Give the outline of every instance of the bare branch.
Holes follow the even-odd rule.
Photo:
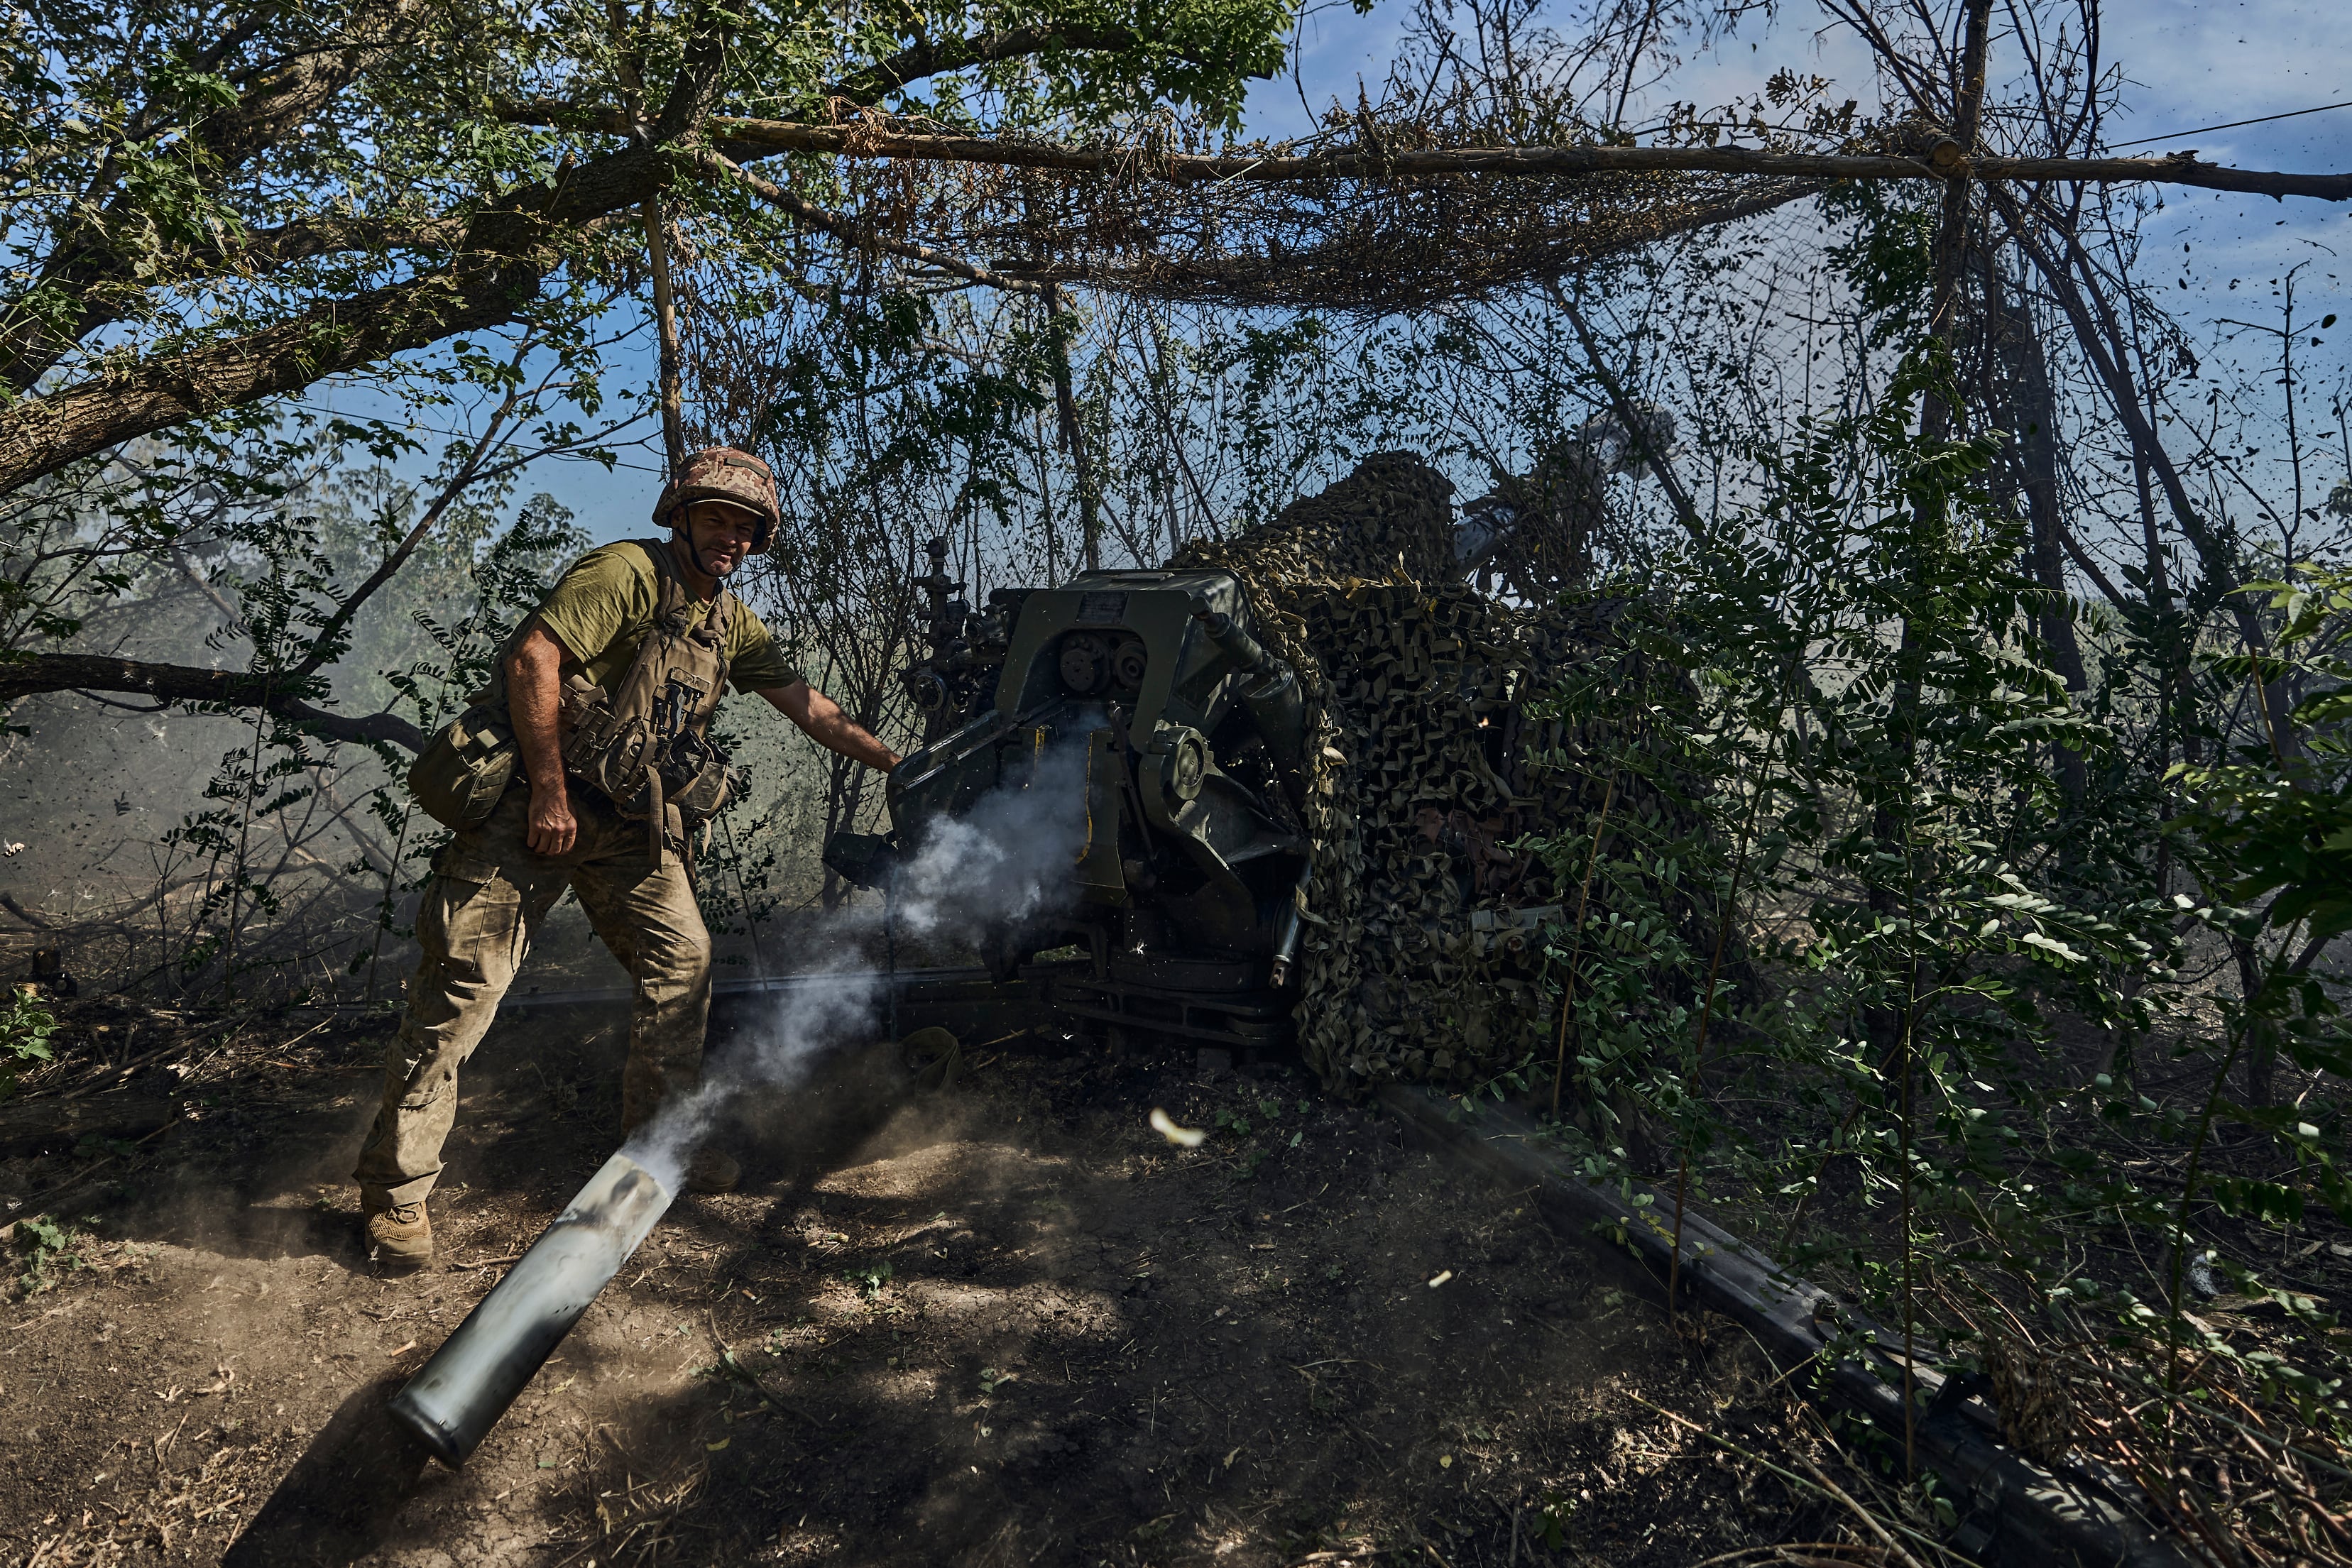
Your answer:
[[[39,693],[63,691],[135,692],[169,701],[258,707],[307,727],[329,739],[353,742],[384,741],[416,753],[427,738],[417,727],[391,711],[359,716],[332,714],[286,694],[299,688],[290,674],[214,670],[103,656],[67,654],[23,656],[0,666],[0,704]]]
[[[1837,180],[1971,178],[2021,183],[2169,183],[2271,195],[2352,202],[2352,173],[2313,174],[2241,169],[2201,162],[2186,154],[2155,158],[1958,158],[1945,164],[1900,156],[1796,153],[1740,147],[1473,147],[1294,156],[1276,153],[1176,154],[1135,148],[1090,148],[971,136],[897,133],[864,126],[834,127],[712,115],[706,123],[714,139],[739,148],[835,154],[845,157],[971,162],[1183,181],[1309,181],[1326,179],[1396,179],[1481,173],[1549,178],[1604,172],[1711,172]],[[575,125],[624,135],[633,129],[622,112],[550,99],[502,106],[500,117],[520,124]]]
[[[1566,317],[1577,337],[1593,373],[1609,396],[1615,413],[1639,454],[1657,476],[1679,522],[1696,537],[1702,527],[1696,508],[1665,454],[1652,449],[1648,434],[1649,422],[1643,417],[1625,386],[1606,363],[1597,339],[1572,297],[1555,281],[1549,284],[1549,291]]]
[[[459,496],[479,476],[486,459],[523,397],[520,382],[513,383],[457,468],[401,541],[318,629],[309,655],[289,674],[298,683],[316,673],[337,651],[336,639],[367,601],[399,571]],[[539,344],[535,334],[524,333],[507,361],[509,371],[518,373],[524,360]]]
[[[2169,455],[2146,414],[2120,350],[2121,335],[2104,300],[2093,295],[2100,314],[2096,319],[2065,258],[2054,256],[2035,229],[2026,226],[2026,211],[2003,191],[1990,193],[2001,207],[2021,247],[2045,280],[2135,448],[2158,479],[2180,529],[2194,547],[2208,575],[2234,582],[2242,568],[2234,538],[2218,530],[2197,510]],[[2243,594],[2227,595],[2228,611],[2248,652],[2260,654],[2268,643],[2255,611]],[[2284,682],[2273,681],[2262,688],[2273,734],[2284,742],[2292,741]],[[2054,223],[2047,228],[2065,244],[2070,257],[2088,261],[2071,231]]]
[[[2111,602],[2120,607],[2137,602],[2123,594],[2107,577],[2097,561],[2085,551],[2071,528],[2060,517],[2055,519],[2057,538],[2065,553]]]

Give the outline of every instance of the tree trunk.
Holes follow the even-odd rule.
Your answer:
[[[2055,430],[2056,408],[2043,349],[2027,310],[2005,289],[1996,264],[1982,267],[1990,330],[2000,364],[2003,410],[2014,435],[2030,537],[2028,561],[2031,577],[2050,597],[2037,615],[2037,630],[2070,694],[2086,691],[2087,679],[2075,629],[2064,601],[2066,591]],[[2053,747],[2062,792],[2069,807],[2080,807],[2088,785],[2082,754],[2062,744]]]
[[[2262,1109],[2271,1105],[2277,1052],[2274,1030],[2252,1019],[2252,1011],[2263,986],[2263,967],[2260,949],[2253,940],[2233,936],[2229,940],[2241,983],[2242,996],[2249,1013],[2249,1046],[2245,1061],[2247,1103],[2252,1108]]]

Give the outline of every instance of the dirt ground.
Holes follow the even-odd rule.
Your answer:
[[[747,1175],[739,1194],[681,1201],[461,1472],[428,1462],[387,1424],[381,1408],[614,1145],[618,1010],[511,1011],[478,1053],[434,1215],[441,1260],[423,1275],[385,1276],[361,1256],[347,1169],[372,1107],[388,1018],[344,1013],[199,1019],[96,1003],[75,1008],[48,1093],[69,1082],[168,1092],[181,1116],[163,1134],[0,1162],[0,1218],[47,1214],[78,1231],[58,1249],[18,1224],[0,1348],[0,1563],[470,1563],[1205,1564],[1682,1564],[1844,1533],[1821,1506],[1652,1408],[1666,1406],[1753,1455],[1785,1451],[1797,1419],[1759,1353],[1723,1324],[1675,1333],[1607,1254],[1550,1234],[1520,1202],[1406,1143],[1399,1124],[1328,1101],[1286,1069],[1204,1070],[1198,1059],[1027,1040],[974,1051],[947,1088],[911,1084],[887,1047],[837,1060],[804,1087],[747,1105],[734,1135]],[[1189,1151],[1150,1131],[1152,1107],[1213,1135]]]

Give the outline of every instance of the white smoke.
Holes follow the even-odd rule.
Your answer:
[[[1087,838],[1085,786],[1086,739],[1061,739],[1030,764],[1026,777],[988,792],[962,817],[938,821],[906,858],[898,873],[890,913],[901,932],[914,937],[1030,920],[1055,910],[1072,896],[1071,873]],[[859,912],[869,925],[883,915],[870,904]]]
[[[846,969],[821,975],[781,998],[759,1029],[719,1059],[708,1062],[701,1083],[694,1092],[668,1103],[630,1136],[622,1150],[673,1194],[678,1192],[687,1165],[730,1100],[749,1088],[792,1086],[823,1051],[867,1032],[882,998],[883,977],[872,971]]]
[[[750,1088],[790,1088],[829,1049],[878,1038],[888,982],[863,956],[887,920],[908,938],[980,931],[1048,916],[1075,899],[1072,870],[1087,841],[1085,719],[1077,737],[1057,739],[1016,776],[986,793],[962,816],[937,821],[903,854],[887,900],[852,904],[838,913],[815,936],[814,971],[775,1001],[769,1018],[740,1032],[722,1056],[709,1062],[699,1089],[667,1104],[629,1138],[623,1151],[674,1194],[693,1155],[732,1098]]]

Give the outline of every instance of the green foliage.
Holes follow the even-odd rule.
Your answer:
[[[10,87],[0,120],[0,155],[17,174],[0,214],[0,240],[33,264],[0,298],[0,345],[80,361],[74,346],[97,319],[120,323],[107,353],[193,347],[286,318],[319,297],[350,297],[436,264],[416,236],[614,149],[608,136],[511,123],[499,105],[551,98],[601,109],[643,94],[656,111],[678,78],[697,32],[724,40],[716,113],[824,120],[842,97],[933,116],[963,128],[1080,133],[1168,115],[1234,128],[1248,80],[1279,69],[1294,8],[1285,0],[1058,0],[1055,3],[810,11],[770,5],[612,11],[601,5],[280,8],[257,12],[226,28],[212,16],[147,4],[97,9],[36,10],[9,18]],[[573,287],[545,289],[524,308],[542,326],[563,319],[616,278],[638,292],[646,278],[624,236],[581,230],[546,234],[547,265],[573,270]],[[687,179],[675,188],[688,206],[722,209],[736,197],[730,185]],[[303,95],[298,127],[267,118],[272,94]],[[93,239],[120,257],[113,267],[63,264]],[[603,368],[591,354],[581,359],[583,405],[593,409]],[[904,80],[882,68],[928,53],[928,67]],[[824,197],[832,173],[803,170],[810,195]],[[1010,37],[1033,43],[1010,51],[980,46]]]
[[[1871,323],[1869,340],[1873,347],[1917,341],[1922,335],[1934,265],[1932,246],[1940,196],[1907,188],[1867,182],[1847,182],[1835,186],[1823,198],[1824,210],[1851,223],[1844,239],[1829,246],[1826,259],[1855,287],[1864,318]]]
[[[1547,1549],[1553,1552],[1563,1551],[1567,1545],[1566,1529],[1572,1520],[1578,1505],[1576,1499],[1561,1494],[1547,1494],[1544,1501],[1536,1511],[1535,1527]]]
[[[857,1291],[861,1298],[870,1302],[877,1301],[894,1278],[893,1265],[887,1260],[848,1270],[844,1277]]]
[[[1936,1337],[1916,1296],[1923,1278],[1965,1265],[2000,1270],[2041,1304],[2094,1312],[2153,1356],[2187,1343],[2184,1268],[2200,1213],[2294,1226],[2313,1202],[2343,1211],[2341,1085],[2352,1073],[2332,988],[2305,973],[2323,936],[2343,928],[2343,752],[2332,737],[2342,671],[2298,649],[2330,647],[2346,623],[2342,585],[2324,572],[2271,591],[2284,632],[2262,674],[2277,680],[2290,661],[2309,684],[2284,764],[2269,753],[2174,775],[2192,806],[2168,826],[2160,780],[2131,766],[2116,726],[2162,673],[2114,671],[2102,702],[2074,703],[2042,658],[2018,527],[1979,486],[1990,444],[1923,437],[1915,410],[1940,383],[1934,358],[1914,354],[1869,411],[1817,424],[1788,453],[1767,454],[1764,501],[1710,525],[1659,567],[1633,635],[1662,676],[1563,686],[1548,716],[1658,743],[1554,764],[1616,769],[1612,816],[1566,826],[1544,846],[1563,887],[1591,878],[1591,909],[1580,928],[1554,931],[1549,954],[1570,1000],[1564,1036],[1578,1127],[1596,1170],[1664,1170],[1763,1220],[1777,1206],[1800,1266],[1834,1270],[1886,1318]],[[2249,995],[2219,998],[2220,1030],[2200,1027],[2205,998],[2182,981],[2186,937],[2260,943]],[[2154,1291],[2135,1294],[2084,1279],[2078,1250],[2111,1221],[2174,1262]],[[2322,1092],[2294,1109],[2238,1104],[2223,1091],[2238,1061],[2268,1050],[2321,1075]],[[2088,1146],[2092,1126],[2184,1152],[2188,1189],[2148,1185]],[[2282,1396],[2340,1414],[2333,1375],[2207,1345]],[[2217,1121],[2262,1132],[2287,1168],[2266,1177],[2200,1168]],[[2200,1092],[2158,1097],[2132,1089],[2129,1041],[2166,1038]],[[2088,1027],[2117,1040],[2114,1067],[2080,1084],[2066,1067],[2065,1031]],[[1831,1209],[1823,1186],[1832,1169],[1850,1170],[1859,1207]],[[2192,867],[2214,896],[2168,894],[2166,864]],[[2058,750],[2081,758],[2090,794],[2067,798]],[[2247,677],[2243,657],[2210,660],[2217,685]]]
[[[2279,626],[2275,646],[2263,654],[2237,653],[2211,657],[2205,664],[2223,685],[2289,682],[2308,693],[2292,710],[2292,733],[2244,749],[2240,761],[2203,767],[2183,764],[2172,770],[2190,803],[2175,825],[2218,895],[2246,907],[2268,899],[2259,917],[2262,927],[2317,943],[2352,928],[2352,750],[2345,723],[2352,715],[2352,664],[2341,653],[2352,622],[2352,573],[2307,562],[2295,580],[2252,582],[2243,592],[2266,595]]]
[[[82,1234],[46,1215],[31,1215],[14,1222],[14,1245],[26,1267],[16,1281],[21,1298],[42,1293],[58,1283],[54,1271],[61,1267],[68,1273],[85,1266],[79,1248],[85,1239]]]
[[[1983,443],[1932,443],[1914,433],[1911,414],[1933,382],[1926,364],[1912,363],[1874,411],[1823,424],[1797,451],[1768,459],[1770,500],[1751,515],[1723,520],[1661,567],[1676,590],[1671,612],[1644,624],[1644,651],[1691,678],[1621,691],[1564,690],[1552,715],[1651,731],[1666,744],[1613,757],[1624,799],[1612,823],[1574,826],[1549,846],[1562,885],[1580,886],[1594,844],[1592,910],[1582,931],[1554,937],[1554,961],[1576,966],[1570,1037],[1594,1114],[1613,1125],[1630,1098],[1703,1152],[1715,1119],[1690,1086],[1711,1036],[1758,1070],[1791,1071],[1820,1103],[1853,1105],[1859,1116],[1807,1154],[1857,1153],[1875,1183],[1884,1146],[1867,1129],[1901,1097],[1889,1055],[1901,1037],[1929,1072],[1937,1114],[1971,1163],[2018,1135],[1980,1103],[1979,1081],[2014,1079],[2011,1051],[2037,1029],[2037,1004],[2060,996],[2096,1019],[2121,1020],[2132,1011],[2117,980],[2158,966],[2152,907],[2060,896],[2028,881],[2052,848],[2042,829],[2062,815],[2047,758],[2053,742],[2095,751],[2107,737],[2075,716],[2021,630],[2029,586],[2015,574],[2016,534],[1971,486],[1988,454]],[[1746,904],[1785,911],[1787,937],[1758,953],[1728,954],[1727,907]]]
[[[59,1025],[43,999],[36,993],[25,990],[11,990],[5,1008],[0,1008],[0,1102],[15,1092],[16,1075],[26,1063],[53,1061],[54,1055],[49,1040]]]
[[[2282,1052],[2302,1071],[2352,1081],[2352,1045],[2336,988],[2313,975],[2329,940],[2352,927],[2352,752],[2345,741],[2348,665],[2339,652],[2352,629],[2352,573],[2307,562],[2294,580],[2252,582],[2242,591],[2266,596],[2278,630],[2270,651],[2216,654],[2205,662],[2221,685],[2282,685],[2305,691],[2282,734],[2264,730],[2263,746],[2242,745],[2234,762],[2173,768],[2186,808],[2170,826],[2175,842],[2215,899],[2192,917],[2225,934],[2241,951],[2242,993],[2221,1003],[2232,1055],[2248,1057],[2256,1088],[2267,1082],[2270,1061]],[[2265,1133],[2291,1166],[2285,1179],[2210,1176],[2202,1192],[2226,1213],[2275,1225],[2300,1225],[2309,1198],[2352,1223],[2352,1180],[2343,1168],[2344,1106],[2321,1098],[2288,1107],[2239,1104],[2222,1096],[2226,1062],[2199,1125],[2200,1143],[2211,1120],[2225,1120]]]

